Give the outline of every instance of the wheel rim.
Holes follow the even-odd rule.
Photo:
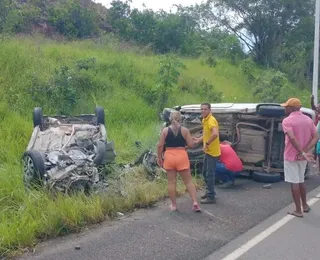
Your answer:
[[[27,156],[24,160],[24,173],[25,179],[28,183],[29,182],[34,178],[35,174],[35,166],[33,161],[31,157],[29,156]]]

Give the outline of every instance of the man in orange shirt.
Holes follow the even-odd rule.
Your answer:
[[[229,187],[234,185],[234,180],[235,174],[241,172],[243,169],[243,165],[240,159],[236,153],[231,146],[231,143],[227,141],[223,141],[225,142],[220,143],[220,147],[221,153],[219,160],[216,165],[216,176],[217,180],[219,180],[223,182],[223,184],[219,187],[222,188],[229,188]]]

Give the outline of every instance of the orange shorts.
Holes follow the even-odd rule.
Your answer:
[[[164,159],[163,168],[166,170],[174,170],[179,171],[186,170],[190,168],[190,162],[188,156],[188,155],[185,149],[177,148],[167,148],[164,154]]]

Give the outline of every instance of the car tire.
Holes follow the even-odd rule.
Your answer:
[[[45,163],[43,158],[40,152],[33,150],[29,150],[24,153],[23,158],[23,168],[24,170],[23,179],[25,186],[27,189],[34,188],[41,186],[42,186],[44,178],[45,172]]]
[[[253,172],[252,177],[254,181],[258,182],[267,183],[271,183],[280,182],[282,178],[280,173],[269,173],[257,172]]]
[[[97,106],[95,109],[96,123],[97,125],[102,124],[104,125],[105,123],[105,115],[104,108],[100,106]]]
[[[106,154],[106,146],[105,142],[101,141],[95,141],[94,144],[94,148],[96,155],[93,160],[94,164],[97,166],[102,165],[104,161]]]
[[[283,107],[275,105],[260,105],[262,106],[258,106],[257,113],[260,115],[264,116],[277,117],[281,117],[285,116],[285,109]]]
[[[33,111],[33,123],[34,127],[39,126],[41,127],[43,122],[43,112],[41,107],[35,107]]]
[[[188,149],[187,152],[190,157],[197,157],[203,155],[204,155],[203,149],[201,145],[200,147],[192,149]]]

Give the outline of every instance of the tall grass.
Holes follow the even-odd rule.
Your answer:
[[[96,68],[92,71],[80,71],[78,77],[78,98],[71,112],[75,114],[82,113],[93,113],[95,105],[99,104],[105,108],[108,139],[114,141],[117,154],[117,162],[128,163],[134,160],[140,152],[134,142],[139,140],[145,148],[154,148],[160,128],[155,102],[152,98],[152,90],[157,83],[157,74],[159,57],[135,48],[122,49],[111,41],[95,41],[56,42],[42,38],[31,38],[22,37],[3,40],[0,44],[0,211],[0,254],[7,254],[17,249],[32,246],[37,240],[76,231],[85,225],[99,222],[113,217],[115,212],[129,210],[137,206],[145,206],[166,196],[166,180],[163,174],[154,181],[149,181],[143,169],[139,167],[110,179],[110,189],[108,193],[87,197],[79,195],[74,197],[60,196],[54,199],[42,192],[25,193],[22,181],[22,172],[20,160],[29,140],[32,130],[32,109],[36,106],[42,106],[45,114],[55,114],[61,100],[52,100],[51,96],[41,95],[41,90],[53,80],[56,69],[66,66],[72,69],[77,61],[90,58],[96,58]],[[223,92],[222,102],[250,102],[255,101],[238,67],[221,60],[215,68],[210,68],[198,59],[182,59],[187,69],[182,71],[177,88],[173,90],[167,105],[171,106],[180,104],[204,102],[205,97],[180,89],[187,88],[197,89],[197,84],[204,79],[214,86],[215,90]],[[184,192],[184,187],[179,181],[179,192]]]

